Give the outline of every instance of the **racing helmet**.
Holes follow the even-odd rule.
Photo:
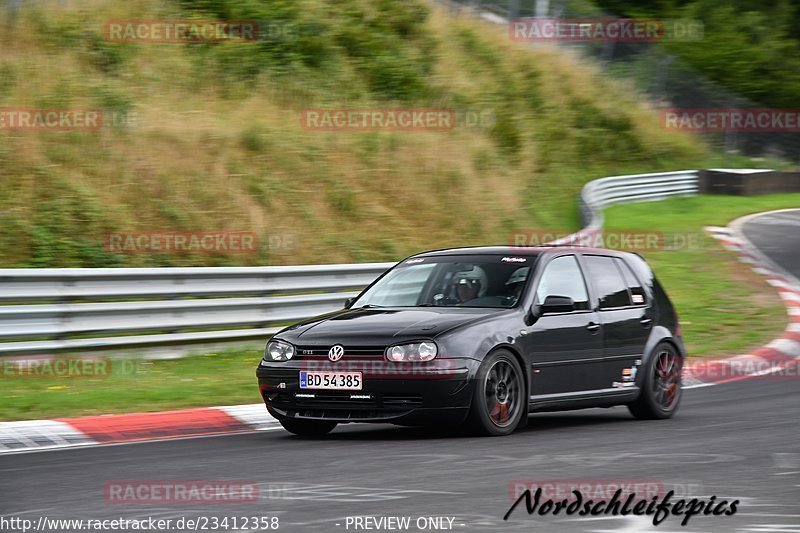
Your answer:
[[[521,267],[514,271],[508,279],[505,284],[507,286],[517,283],[525,282],[527,280],[530,269],[530,267]]]
[[[460,285],[468,285],[473,286],[477,285],[478,288],[477,297],[484,296],[488,288],[488,279],[486,274],[483,269],[476,265],[473,265],[466,269],[455,273],[453,277],[453,287]]]

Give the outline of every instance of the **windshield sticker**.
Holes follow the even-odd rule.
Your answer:
[[[410,259],[406,261],[406,264],[412,264],[419,263],[424,261],[424,258],[418,258],[414,259]]]
[[[504,257],[500,260],[503,262],[514,263],[520,263],[527,262],[527,258],[521,257]]]

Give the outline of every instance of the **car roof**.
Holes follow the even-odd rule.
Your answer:
[[[428,251],[417,254],[411,257],[430,257],[460,255],[492,255],[515,256],[536,256],[546,253],[577,252],[581,253],[598,254],[618,256],[628,255],[628,253],[610,249],[594,247],[571,245],[563,245],[515,246],[503,245],[505,246],[489,246],[452,248]]]

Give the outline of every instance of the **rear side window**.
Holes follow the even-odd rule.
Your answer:
[[[641,284],[637,279],[629,266],[624,260],[617,258],[617,264],[624,277],[627,286],[630,292],[633,305],[642,305],[646,302],[645,292]]]
[[[548,263],[537,288],[537,303],[543,303],[547,296],[564,296],[569,297],[574,301],[576,310],[589,310],[588,295],[584,279],[575,256],[560,256]]]
[[[590,256],[583,256],[586,262],[589,276],[598,293],[601,309],[605,309],[630,306],[632,304],[627,284],[623,278],[614,258],[603,256]]]

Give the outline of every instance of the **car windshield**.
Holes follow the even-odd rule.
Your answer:
[[[510,308],[517,304],[527,284],[535,256],[509,256],[493,255],[489,256],[440,256],[408,259],[393,269],[370,288],[354,302],[352,308],[373,307],[426,307],[431,306],[481,308]]]

